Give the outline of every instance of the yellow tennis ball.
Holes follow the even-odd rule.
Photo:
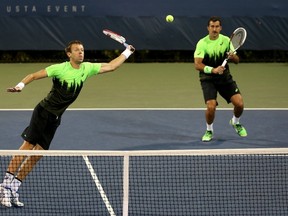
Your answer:
[[[169,23],[174,21],[174,17],[171,15],[167,15],[166,18],[166,22],[170,22]]]

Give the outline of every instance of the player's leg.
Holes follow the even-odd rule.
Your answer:
[[[27,156],[14,156],[11,160],[8,167],[7,172],[8,172],[14,175],[16,174],[19,168],[23,161],[26,157]],[[31,150],[33,149],[35,145],[33,145],[30,143],[26,141],[25,140],[19,149],[20,150]]]
[[[31,122],[29,128],[25,129],[22,135],[23,138],[39,143],[34,145],[33,146],[32,150],[48,150],[58,127],[61,121],[61,117],[58,117],[50,113],[44,109],[40,108],[41,116],[35,116]],[[33,168],[42,157],[41,155],[29,156],[25,158],[18,170],[17,174],[14,179],[14,182],[12,182],[11,189],[12,190],[11,203],[15,206],[23,205],[23,203],[19,202],[19,196],[17,192],[22,182],[32,170]]]
[[[231,118],[230,123],[233,127],[239,136],[244,137],[248,136],[247,135],[247,132],[245,128],[240,122],[240,118],[243,112],[244,108],[244,104],[242,95],[239,93],[240,94],[236,94],[231,97],[231,101],[234,107],[234,111],[232,119]]]
[[[19,202],[19,196],[17,192],[22,182],[22,177],[27,175],[32,169],[33,167],[25,171],[26,173],[19,178],[18,174],[25,173],[21,170],[22,165],[28,157],[22,156],[15,156],[10,162],[1,189],[1,204],[5,206],[10,207],[13,205],[18,206],[23,206],[23,203]],[[45,116],[43,112],[44,108],[39,105],[37,105],[33,111],[29,126],[23,131],[22,136],[24,140],[25,140],[19,150],[30,150],[34,149],[38,141],[42,139],[42,135],[45,130],[48,117]]]
[[[19,207],[23,207],[23,203],[19,202],[17,191],[20,186],[22,181],[17,178],[16,175],[20,167],[24,160],[25,160],[26,156],[19,156],[15,155],[11,160],[8,167],[3,181],[1,185],[0,186],[1,187],[0,200],[1,204],[7,207],[11,207],[12,205],[13,204]],[[24,141],[22,145],[19,149],[20,150],[32,150],[35,146],[26,141]],[[15,200],[14,197],[17,197]]]
[[[19,150],[48,150],[51,142],[54,136],[57,129],[61,122],[61,117],[56,116],[46,110],[42,106],[38,105],[34,109],[29,126],[23,131],[22,136],[25,141]],[[2,194],[4,193],[0,193],[0,197],[1,204],[11,208],[12,205],[20,207],[25,205],[19,201],[19,196],[17,192],[22,182],[31,171],[35,165],[41,158],[43,156],[33,156],[25,157],[16,156],[10,164],[8,168],[8,176],[10,172],[9,182],[10,186],[4,189],[9,189],[10,193],[6,193],[3,198]],[[6,200],[10,200],[10,202],[3,202]]]
[[[217,101],[215,100],[208,100],[206,103],[206,109],[205,114],[206,122],[208,125],[212,125],[214,121],[215,117],[216,108],[217,104]]]
[[[24,161],[22,156],[14,156],[9,165],[3,182],[1,186],[1,190],[2,194],[1,204],[7,207],[11,207],[12,205],[18,207],[23,207],[24,205],[23,203],[19,201],[19,197],[18,190],[26,176],[31,172],[36,163],[40,160],[42,156],[28,156],[24,158]],[[20,148],[20,150],[43,150],[43,148],[39,145],[33,145],[26,141],[25,140],[23,144]],[[19,162],[21,159],[21,163]]]
[[[235,118],[240,118],[240,117],[242,114],[244,109],[244,105],[243,98],[241,94],[236,94],[231,97],[231,103],[233,104],[234,108],[234,113],[233,113]],[[236,123],[235,121],[234,123]]]
[[[204,142],[208,142],[212,140],[213,136],[213,123],[215,118],[215,114],[216,110],[217,102],[216,100],[208,100],[206,103],[205,120],[206,118],[206,130],[203,136],[202,137],[202,141]]]
[[[204,142],[208,142],[212,140],[213,136],[213,123],[215,118],[215,114],[217,105],[216,96],[217,98],[217,90],[213,82],[209,81],[201,81],[201,84],[204,98],[206,105],[205,117],[206,123],[206,130],[203,136],[202,137],[202,141]]]
[[[43,156],[27,156],[22,163],[18,170],[17,174],[11,183],[11,204],[17,207],[21,207],[25,205],[23,203],[19,201],[19,197],[18,190],[22,182],[31,171],[36,164],[41,158]],[[31,150],[43,150],[43,149],[40,145],[36,144],[37,145],[33,145],[33,149]],[[32,144],[29,143],[31,147]]]
[[[25,158],[25,159],[19,168],[17,175],[17,178],[22,182],[26,177],[32,170],[33,168],[36,164],[42,157],[41,155],[39,156],[29,156]],[[44,150],[40,145],[36,144],[33,148],[32,150]]]
[[[246,130],[240,122],[240,118],[243,112],[244,108],[244,104],[242,96],[240,91],[235,81],[232,80],[232,77],[230,81],[227,84],[223,85],[219,88],[219,92],[222,97],[228,102],[226,103],[232,103],[234,107],[234,110],[232,118],[229,123],[230,123],[235,130],[238,135],[242,137],[243,137],[247,136],[247,132]]]

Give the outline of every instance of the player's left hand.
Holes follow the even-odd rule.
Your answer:
[[[22,90],[21,89],[16,87],[11,87],[13,88],[9,88],[8,87],[7,92],[21,92]]]
[[[239,62],[239,58],[236,53],[237,52],[227,52],[227,56],[229,60],[237,64]]]

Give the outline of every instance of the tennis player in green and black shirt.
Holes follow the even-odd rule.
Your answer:
[[[23,131],[22,136],[24,141],[19,150],[48,150],[51,142],[57,129],[61,122],[61,116],[69,106],[76,100],[87,78],[101,73],[110,72],[116,70],[135,50],[133,46],[129,45],[119,56],[108,63],[96,63],[84,62],[84,48],[82,43],[76,40],[69,43],[65,50],[65,51],[70,61],[53,65],[34,73],[28,75],[19,83],[15,87],[7,89],[8,92],[20,92],[25,86],[33,81],[48,77],[51,77],[53,81],[53,85],[51,90],[47,96],[36,106],[33,112],[29,126]],[[0,202],[3,206],[10,207],[14,206],[19,207],[25,206],[19,199],[18,190],[22,182],[42,156],[33,156],[29,157],[19,156],[15,156],[11,160],[2,184],[0,184]]]
[[[217,103],[217,94],[219,93],[228,103],[232,103],[234,107],[233,118],[229,121],[239,136],[243,137],[247,136],[246,129],[241,125],[239,121],[244,109],[243,99],[236,83],[233,79],[229,69],[229,65],[221,66],[224,59],[228,56],[230,61],[234,63],[239,63],[239,57],[231,52],[230,51],[230,38],[220,33],[222,29],[221,20],[219,17],[211,17],[208,22],[207,29],[209,34],[198,41],[194,54],[195,69],[199,71],[199,76],[204,98],[206,105],[206,113],[205,111],[206,125],[207,129],[202,138],[203,142],[211,141],[213,137],[213,123],[214,121]]]

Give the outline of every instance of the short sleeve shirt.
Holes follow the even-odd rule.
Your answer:
[[[99,73],[101,67],[101,63],[95,63],[85,62],[81,63],[80,68],[76,69],[71,66],[70,62],[62,62],[64,63],[56,64],[52,65],[46,68],[47,73],[48,77],[52,77],[53,83],[52,89],[49,93],[40,103],[45,109],[54,114],[58,116],[61,116],[68,106],[75,101],[79,94],[83,86],[83,84],[86,80],[88,78]]]
[[[217,67],[222,64],[222,63],[226,56],[226,54],[229,50],[230,38],[219,33],[219,37],[215,40],[211,40],[208,34],[205,38],[200,39],[196,46],[196,48],[194,54],[194,58],[203,58],[203,64],[213,67]],[[213,74],[206,74],[205,75],[203,71],[200,71],[200,77],[203,76],[213,76]],[[228,68],[228,64],[227,67],[225,68]]]

